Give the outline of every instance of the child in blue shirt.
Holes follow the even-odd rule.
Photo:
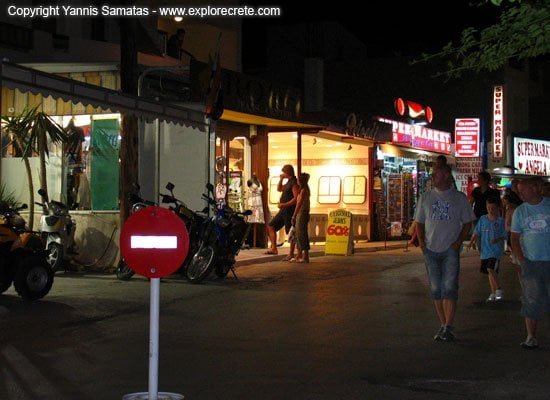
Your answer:
[[[481,266],[479,271],[488,275],[491,293],[486,302],[499,301],[503,299],[503,292],[500,286],[498,275],[500,260],[504,253],[504,244],[506,240],[505,220],[501,217],[500,202],[499,198],[488,198],[486,204],[488,214],[481,216],[475,228],[471,239],[470,244],[475,242],[479,237],[481,243],[480,250]]]

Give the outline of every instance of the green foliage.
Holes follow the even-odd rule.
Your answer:
[[[550,0],[534,0],[530,1],[514,0],[489,0],[495,5],[500,6],[502,10],[498,22],[479,31],[471,27],[464,30],[458,43],[449,42],[441,51],[435,54],[424,54],[412,63],[441,60],[446,62],[446,71],[437,74],[449,78],[458,78],[465,71],[481,72],[486,71],[495,71],[506,65],[509,60],[514,59],[520,60],[542,56],[550,53]]]
[[[18,203],[15,195],[13,192],[9,192],[4,184],[0,184],[0,203],[5,204],[10,207],[14,208],[18,207],[19,203]]]
[[[32,157],[33,152],[38,152],[41,147],[40,141],[48,137],[54,143],[63,143],[67,141],[67,135],[64,129],[46,114],[42,112],[38,112],[37,107],[24,109],[19,115],[2,117],[4,129],[9,132],[13,133],[20,141],[23,146],[23,158]],[[43,149],[46,155],[49,155],[47,146],[44,146]]]

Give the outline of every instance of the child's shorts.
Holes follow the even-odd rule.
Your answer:
[[[482,259],[481,261],[480,272],[486,274],[488,274],[488,269],[491,269],[498,273],[499,269],[500,262],[499,259],[493,258],[489,258],[487,259]]]

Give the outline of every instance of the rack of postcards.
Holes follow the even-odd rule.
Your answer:
[[[414,206],[413,208],[414,198],[414,190],[413,177],[411,173],[402,173],[400,174],[391,174],[387,176],[386,199],[386,218],[390,226],[390,237],[397,238],[402,237],[407,230],[413,218]]]

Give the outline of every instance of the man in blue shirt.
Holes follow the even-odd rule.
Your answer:
[[[522,282],[523,289],[521,314],[525,319],[527,334],[527,339],[521,343],[522,347],[530,349],[538,347],[536,336],[538,322],[545,313],[550,313],[550,199],[542,196],[543,182],[539,176],[533,178],[522,180],[519,186],[520,195],[524,203],[515,210],[512,219],[511,233],[512,249],[521,266]]]

